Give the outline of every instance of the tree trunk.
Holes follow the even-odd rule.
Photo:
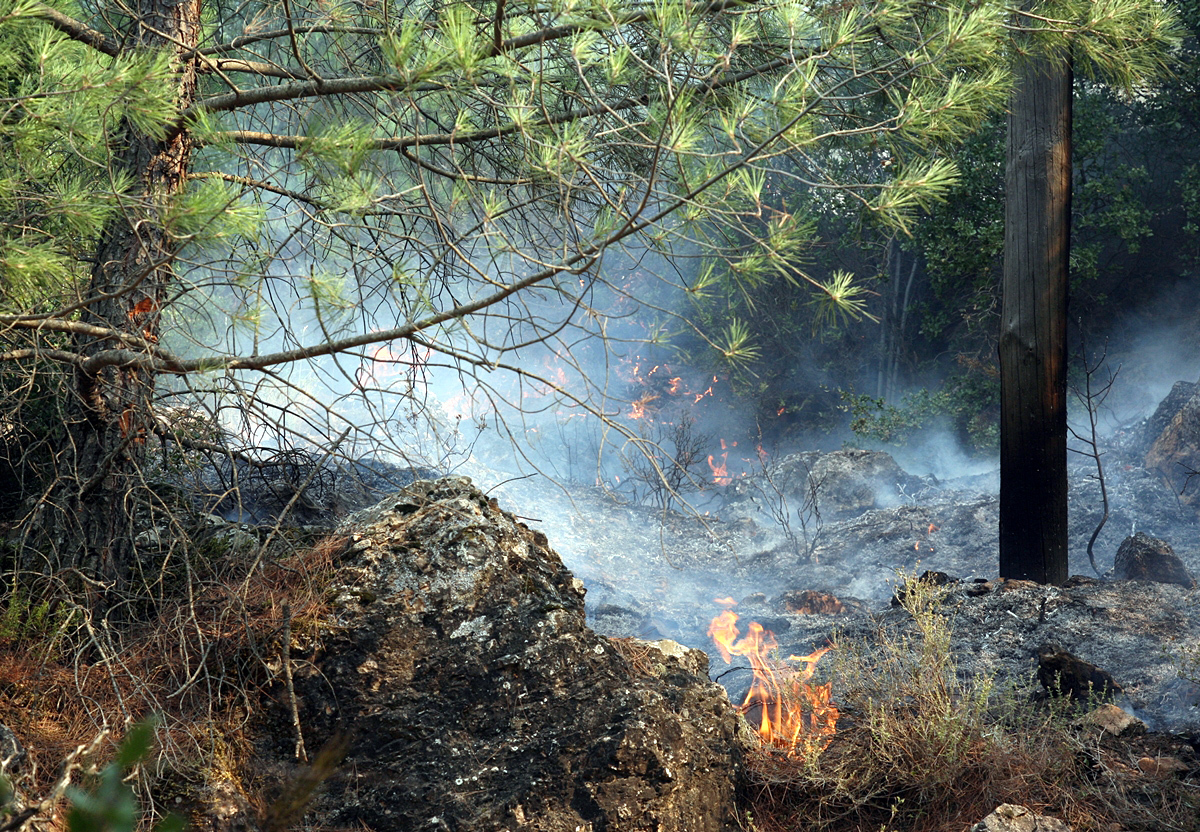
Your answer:
[[[154,374],[146,370],[112,365],[75,373],[75,395],[67,406],[67,442],[60,455],[57,484],[40,511],[37,538],[41,569],[53,572],[73,567],[115,589],[126,585],[137,562],[134,543],[139,518],[144,523],[152,493],[145,483],[146,442],[153,429]],[[111,149],[112,167],[133,176],[137,184],[101,236],[80,320],[141,339],[144,348],[157,342],[161,310],[174,279],[175,242],[164,225],[163,210],[184,185],[193,144],[186,131],[179,131],[164,139],[147,135],[128,122],[121,124]],[[173,50],[178,56],[197,47],[201,24],[201,0],[135,0],[125,48]],[[177,107],[184,108],[196,99],[196,61],[177,61]],[[117,339],[76,336],[74,349],[87,357],[109,349],[137,347]]]
[[[1067,579],[1066,341],[1071,182],[1071,124],[1072,76],[1069,62],[1039,58],[1028,60],[1019,73],[1008,120],[1004,262],[1002,285],[1002,314],[999,354],[1001,378],[1001,468],[999,572],[1002,577],[1057,584]]]

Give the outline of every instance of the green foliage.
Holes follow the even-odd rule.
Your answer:
[[[54,474],[54,454],[60,450],[64,433],[63,416],[63,401],[69,376],[58,365],[32,357],[0,368],[0,425],[5,426],[0,432],[0,518],[10,518],[22,511],[22,503],[30,493],[42,493]],[[48,337],[47,343],[56,346],[66,339]],[[0,345],[6,341],[0,336]]]
[[[0,106],[0,257],[0,310],[24,310],[47,298],[56,298],[86,273],[81,257],[92,247],[105,222],[119,210],[131,184],[130,178],[110,169],[107,138],[123,120],[149,133],[162,134],[172,113],[170,70],[165,55],[131,53],[115,60],[98,53],[41,24],[35,4],[7,3],[0,11],[0,86],[5,89],[7,103]]]
[[[56,630],[51,621],[51,605],[49,601],[31,602],[25,595],[15,594],[8,597],[3,611],[0,615],[0,643],[25,642],[34,642]]]
[[[1187,236],[1189,243],[1186,256],[1190,270],[1194,272],[1200,268],[1200,162],[1186,167],[1176,183],[1181,197],[1180,207],[1184,213],[1185,219],[1182,229]]]
[[[114,760],[96,775],[89,788],[69,787],[67,797],[72,805],[67,815],[67,832],[137,832],[142,822],[142,814],[139,802],[128,780],[137,767],[148,758],[153,744],[155,724],[152,719],[132,725],[118,748]],[[185,827],[183,819],[170,815],[155,825],[154,832],[181,832]]]
[[[956,374],[939,390],[919,389],[905,394],[899,404],[892,404],[882,399],[848,390],[839,391],[843,408],[851,417],[851,429],[859,439],[891,445],[906,445],[927,430],[950,427],[968,449],[981,453],[994,453],[999,445],[998,402],[998,379],[984,372],[961,372]]]

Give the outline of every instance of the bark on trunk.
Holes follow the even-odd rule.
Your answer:
[[[1002,286],[1002,315],[999,351],[1001,378],[1001,483],[999,536],[1001,577],[1061,584],[1068,576],[1067,562],[1066,375],[1066,341],[1071,185],[1071,117],[1072,77],[1069,61],[1038,59],[1027,61],[1019,75],[1008,120],[1005,250]]]
[[[60,455],[59,481],[39,516],[40,567],[55,572],[72,566],[116,589],[126,585],[136,564],[134,541],[139,518],[144,523],[152,494],[145,481],[146,439],[152,434],[155,376],[147,371],[111,366],[92,372],[77,371],[75,399],[69,403],[66,446]],[[162,220],[163,209],[184,185],[193,143],[185,130],[165,139],[149,136],[127,122],[120,129],[112,149],[113,167],[133,175],[139,184],[101,236],[81,319],[156,343],[162,308],[174,279],[173,265],[176,247]],[[201,22],[201,0],[139,0],[132,4],[133,19],[126,43],[130,49],[172,49],[178,56],[198,46]],[[196,62],[177,61],[177,104],[181,109],[194,101],[196,94]],[[75,350],[88,356],[129,343],[77,336]]]

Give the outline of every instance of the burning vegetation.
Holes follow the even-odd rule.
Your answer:
[[[1177,776],[1196,757],[1186,743],[1159,735],[1140,735],[1125,728],[1100,728],[1096,710],[1083,717],[1070,700],[1031,703],[1026,688],[999,684],[990,676],[962,674],[951,653],[950,617],[941,605],[948,589],[931,580],[909,578],[897,596],[901,609],[869,635],[843,639],[831,656],[830,683],[812,685],[813,667],[830,648],[787,660],[804,665],[798,669],[775,658],[776,639],[753,621],[746,636],[739,636],[737,615],[728,608],[714,619],[709,631],[723,656],[749,658],[755,680],[741,708],[765,742],[749,760],[754,828],[766,832],[801,829],[846,832],[873,829],[913,832],[962,832],[1003,804],[1016,804],[1063,820],[1072,830],[1129,830],[1194,832],[1200,801],[1195,785]],[[1164,765],[1177,766],[1176,775],[1152,776]],[[838,707],[829,701],[833,689],[838,691]],[[733,599],[717,599],[724,606],[733,607]]]
[[[727,608],[712,620],[708,633],[727,664],[736,656],[749,659],[753,680],[740,709],[756,727],[764,744],[782,749],[790,756],[809,757],[825,749],[834,734],[839,714],[837,707],[831,701],[832,683],[812,684],[811,680],[818,662],[832,647],[821,648],[805,656],[789,656],[786,661],[803,664],[801,669],[777,660],[774,653],[779,646],[774,634],[756,621],[749,622],[747,635],[740,637],[737,614],[729,608],[736,604],[730,597],[715,600]]]

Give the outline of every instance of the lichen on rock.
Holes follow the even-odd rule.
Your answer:
[[[310,746],[343,731],[352,736],[348,757],[312,807],[319,825],[343,828],[489,830],[649,830],[703,832],[736,828],[734,797],[740,773],[739,719],[721,688],[695,672],[702,654],[682,658],[657,651],[654,674],[640,673],[609,641],[585,626],[583,588],[564,567],[543,534],[527,529],[462,477],[415,483],[393,498],[348,518],[342,529],[351,539],[334,597],[334,617],[322,636],[323,648],[308,673],[297,673],[297,697]]]

